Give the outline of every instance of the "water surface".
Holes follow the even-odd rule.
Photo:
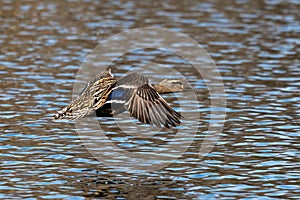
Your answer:
[[[88,197],[98,197],[106,199],[257,199],[300,198],[299,171],[300,161],[299,140],[300,134],[299,115],[300,65],[299,61],[300,39],[299,11],[300,5],[298,1],[231,1],[226,3],[212,0],[197,2],[188,1],[138,2],[106,1],[102,2],[90,1],[17,2],[8,0],[0,2],[1,31],[0,38],[1,49],[0,60],[1,94],[0,178],[0,198],[51,198],[84,199]],[[222,75],[227,95],[226,122],[219,141],[210,154],[203,159],[199,159],[198,152],[210,118],[210,98],[204,81],[198,79],[192,70],[186,72],[193,87],[197,88],[201,117],[197,135],[189,149],[176,161],[164,168],[153,172],[141,171],[119,171],[105,165],[94,158],[84,146],[77,133],[74,122],[70,121],[57,122],[50,119],[51,115],[70,101],[77,71],[87,54],[101,41],[114,34],[133,28],[145,27],[148,26],[167,28],[187,34],[204,46],[216,63]],[[116,72],[119,77],[133,66],[151,63],[162,64],[182,69],[189,64],[167,52],[145,50],[127,54],[114,63],[119,67]],[[121,147],[147,152],[147,147],[157,148],[160,141],[171,136],[162,134],[150,139],[121,134],[114,125],[105,119],[101,122],[110,130],[109,137]],[[165,95],[166,100],[176,107],[177,102],[173,95]]]

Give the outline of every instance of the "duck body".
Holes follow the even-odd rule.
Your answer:
[[[118,80],[114,78],[110,71],[111,70],[105,70],[94,79],[88,83],[78,97],[67,106],[59,111],[54,115],[54,119],[68,119],[72,120],[90,116],[96,113],[98,117],[114,116],[125,111],[129,111],[130,115],[143,123],[154,125],[161,127],[163,126],[168,128],[173,126],[174,127],[180,124],[181,115],[169,106],[166,102],[149,82],[149,80],[144,76],[135,72],[127,75]]]

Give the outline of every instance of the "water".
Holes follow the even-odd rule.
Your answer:
[[[300,38],[299,12],[300,6],[299,1],[234,1],[225,3],[220,1],[182,2],[167,1],[161,2],[130,2],[112,1],[99,3],[94,1],[30,2],[1,1],[0,70],[1,83],[0,190],[0,198],[52,198],[81,199],[97,197],[107,199],[254,199],[300,198],[300,187],[299,114],[300,65],[299,60]],[[164,64],[182,70],[188,75],[193,87],[197,88],[200,102],[201,120],[196,138],[184,154],[180,158],[164,168],[153,172],[141,171],[121,171],[105,165],[94,158],[84,146],[77,133],[74,121],[53,121],[49,118],[54,112],[68,103],[72,97],[72,90],[77,70],[86,56],[100,41],[124,30],[146,26],[160,27],[183,32],[199,42],[208,52],[216,63],[222,75],[227,95],[226,122],[217,145],[213,149],[204,159],[199,159],[198,153],[210,118],[210,101],[205,82],[198,79],[194,72],[184,71],[185,62],[177,57],[168,53],[155,50],[129,53],[115,62],[118,77],[133,66],[149,63]],[[107,119],[103,119],[102,124],[109,132],[109,138],[117,143],[119,147],[145,153],[156,148],[162,141],[172,137],[172,133],[155,135],[154,138],[141,137],[134,129],[131,135],[124,135]],[[171,95],[164,95],[168,102],[176,107],[178,101]]]

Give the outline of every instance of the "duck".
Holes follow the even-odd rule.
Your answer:
[[[91,116],[104,117],[111,117],[126,111],[130,112],[130,115],[140,121],[141,123],[153,125],[153,126],[170,128],[180,125],[181,114],[173,109],[159,93],[155,87],[149,82],[149,79],[140,73],[134,72],[129,73],[119,79],[116,79],[111,72],[111,69],[107,69],[95,76],[95,78],[88,82],[78,97],[65,107],[59,110],[54,114],[53,119],[58,120],[64,119],[73,120]]]

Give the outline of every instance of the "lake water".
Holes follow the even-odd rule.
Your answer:
[[[63,1],[40,2],[2,0],[0,4],[1,29],[0,40],[1,47],[0,62],[1,91],[0,142],[0,198],[7,199],[34,199],[38,198],[59,199],[222,199],[300,199],[300,63],[299,59],[300,49],[300,1],[252,1],[242,0],[221,2],[212,0],[200,1],[156,1],[152,2],[96,1]],[[226,120],[218,141],[210,153],[203,158],[199,158],[199,150],[207,133],[209,123],[212,118],[210,107],[211,98],[204,79],[201,79],[185,60],[168,52],[154,49],[131,51],[114,62],[116,76],[121,76],[133,67],[150,66],[168,66],[183,73],[197,96],[199,106],[195,108],[192,101],[179,101],[187,93],[170,94],[162,95],[176,109],[180,109],[178,105],[183,102],[186,114],[201,113],[197,127],[191,118],[185,119],[185,126],[159,133],[147,131],[148,126],[125,126],[135,120],[129,118],[126,122],[122,120],[100,119],[101,127],[111,141],[124,151],[140,153],[146,158],[152,153],[167,150],[162,144],[175,136],[177,130],[186,133],[187,137],[175,142],[179,146],[185,146],[187,140],[192,142],[179,157],[166,165],[155,170],[126,168],[122,170],[99,160],[85,147],[84,136],[90,139],[89,134],[95,132],[85,128],[87,135],[78,134],[79,129],[74,121],[53,121],[51,118],[55,111],[68,104],[72,98],[76,75],[87,55],[102,41],[118,33],[134,28],[143,27],[165,28],[186,34],[202,45],[215,62],[222,76],[226,94],[227,106],[219,109],[226,111]],[[148,68],[143,72],[149,75],[153,82],[166,78],[179,78],[175,73],[165,74],[157,76]],[[122,167],[121,157],[116,154],[111,154],[108,161]],[[97,148],[103,151],[107,146],[109,141],[99,140]],[[131,134],[125,134],[117,126],[122,125]],[[196,127],[196,134],[192,140],[188,137]],[[154,166],[164,161],[152,160]],[[171,151],[166,157],[175,155]]]

